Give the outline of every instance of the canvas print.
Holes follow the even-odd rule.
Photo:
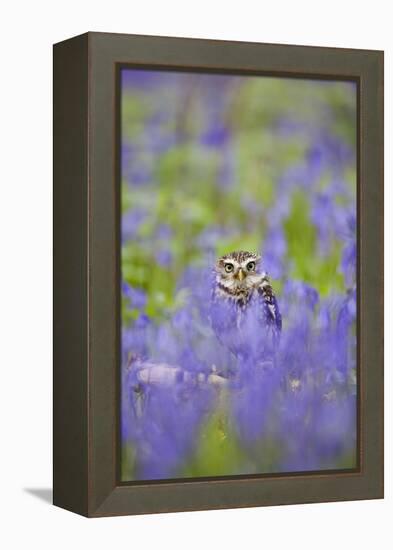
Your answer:
[[[357,410],[356,269],[357,95],[356,82],[145,69],[122,67],[119,76],[121,223],[121,348],[120,473],[122,482],[346,470],[358,467]]]

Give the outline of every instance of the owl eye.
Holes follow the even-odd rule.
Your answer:
[[[225,271],[228,273],[232,272],[234,268],[233,264],[229,263],[225,264]]]
[[[250,271],[254,270],[255,266],[255,263],[256,262],[252,261],[248,263],[247,266],[247,270]]]

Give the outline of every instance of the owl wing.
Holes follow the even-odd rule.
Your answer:
[[[269,327],[273,328],[273,332],[279,336],[282,328],[282,319],[277,300],[273,291],[269,278],[265,275],[262,280],[258,287],[258,294],[262,302],[263,313],[264,319],[264,323]]]

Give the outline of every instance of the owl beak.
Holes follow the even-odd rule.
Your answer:
[[[242,269],[240,269],[238,273],[238,278],[241,283],[245,277],[245,275]]]

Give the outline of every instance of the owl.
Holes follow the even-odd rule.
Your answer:
[[[252,252],[242,251],[235,251],[219,258],[215,265],[213,273],[214,279],[213,284],[211,306],[211,321],[214,332],[222,344],[227,348],[239,359],[246,360],[250,359],[263,360],[273,356],[278,346],[282,325],[282,320],[277,301],[268,277],[266,273],[260,269],[261,256]]]

